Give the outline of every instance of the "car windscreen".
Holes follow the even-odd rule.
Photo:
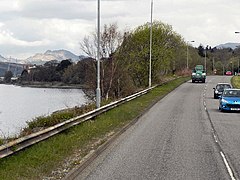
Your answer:
[[[223,97],[240,97],[240,90],[225,90],[223,93]]]
[[[222,85],[217,85],[216,89],[220,91],[224,91],[222,90],[227,89],[231,88],[231,86],[227,84],[220,84]]]

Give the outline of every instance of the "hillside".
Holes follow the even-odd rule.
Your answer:
[[[240,43],[224,43],[226,44],[221,44],[215,47],[219,49],[227,48],[236,49],[239,45],[240,47]]]
[[[13,63],[0,62],[0,77],[3,77],[4,76],[6,71],[8,70],[12,71],[13,75],[16,76],[21,74],[23,70],[23,65],[19,64]]]
[[[50,51],[52,50],[48,50],[44,53],[38,53],[24,60],[19,60],[12,58],[6,58],[0,55],[0,76],[4,76],[4,75],[7,70],[11,70],[15,76],[15,74],[21,74],[23,68],[22,64],[31,64],[42,65],[49,61],[57,60],[59,62],[63,60],[70,59],[74,62],[77,62],[82,59],[86,57],[82,55],[80,56],[78,56],[69,51],[65,50],[56,50]]]
[[[25,60],[24,62],[28,64],[36,64],[38,65],[43,64],[48,61],[55,60],[60,61],[68,59],[70,59],[74,62],[76,62],[82,59],[85,56],[78,56],[69,51],[65,50],[56,50],[50,51],[52,50],[48,50],[44,53],[38,53],[33,56],[30,57]]]

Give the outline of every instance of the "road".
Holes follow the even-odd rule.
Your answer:
[[[218,100],[213,99],[213,88],[217,82],[229,82],[231,77],[209,76],[206,83],[195,83],[187,82],[179,87],[153,106],[147,113],[142,116],[136,124],[131,127],[124,133],[102,153],[86,168],[80,173],[76,179],[104,180],[117,179],[143,179],[190,180],[199,179],[203,180],[238,179],[238,174],[240,174],[240,113],[223,113],[218,111]]]

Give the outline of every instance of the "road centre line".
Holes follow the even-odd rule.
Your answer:
[[[207,108],[206,101],[206,95],[207,85],[205,85],[204,92],[203,100],[203,104],[207,114],[208,119],[210,122],[212,130],[212,134],[215,141],[220,151],[219,152],[221,156],[228,173],[231,179],[232,180],[236,180],[236,179],[233,172],[234,172],[229,163],[225,155],[225,154],[222,149],[221,144],[219,142],[218,138],[217,133],[212,122],[209,112]]]
[[[228,163],[228,162],[223,152],[221,150],[220,153],[223,159],[224,163],[231,178],[231,180],[237,180],[235,178],[232,170]]]

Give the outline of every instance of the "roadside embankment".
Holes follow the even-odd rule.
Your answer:
[[[240,88],[240,76],[233,76],[231,80],[231,84],[232,84],[234,88]]]
[[[66,175],[69,171],[84,160],[84,157],[95,150],[123,128],[146,111],[156,102],[180,85],[190,79],[188,78],[179,78],[163,85],[157,87],[146,94],[100,115],[95,118],[67,130],[47,140],[34,145],[12,156],[0,160],[0,179],[55,179],[60,179]],[[44,123],[47,119],[42,122]]]

